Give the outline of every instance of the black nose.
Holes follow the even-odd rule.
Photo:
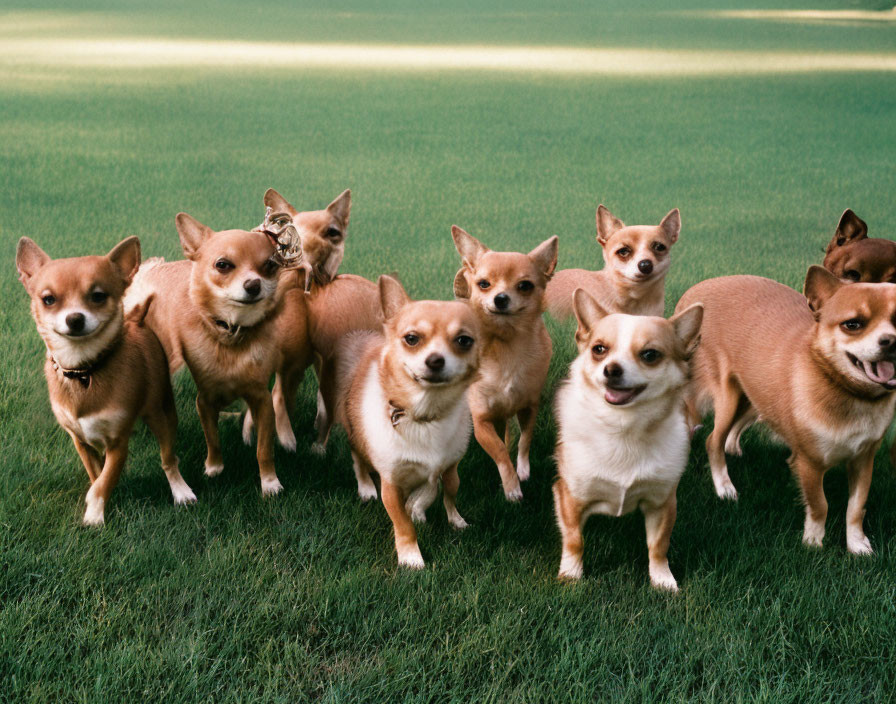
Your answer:
[[[879,338],[878,343],[881,348],[889,348],[896,344],[896,336],[887,334],[888,335],[883,335]]]
[[[85,326],[85,315],[79,312],[77,313],[71,313],[66,316],[66,323],[69,329],[74,332],[81,332]]]
[[[246,292],[251,296],[256,296],[260,293],[261,289],[261,282],[259,278],[245,280],[243,285]]]
[[[494,299],[495,306],[500,310],[503,310],[507,308],[510,302],[510,297],[504,293],[500,293],[495,296]]]
[[[621,377],[624,373],[624,369],[619,364],[615,362],[611,362],[604,367],[604,372],[605,377],[613,379]]]
[[[441,355],[436,353],[432,353],[425,359],[425,363],[428,368],[433,371],[439,371],[443,369],[445,365],[445,358]]]
[[[653,270],[654,264],[649,260],[645,259],[638,262],[638,268],[641,273],[646,274],[650,274]]]

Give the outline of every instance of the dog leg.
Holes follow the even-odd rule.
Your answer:
[[[317,399],[317,411],[314,424],[317,435],[316,439],[311,448],[315,454],[324,455],[334,417],[336,390],[336,371],[332,362],[321,360],[316,367],[319,385]]]
[[[804,456],[794,453],[791,461],[791,465],[800,485],[805,505],[805,515],[803,543],[813,547],[821,547],[825,534],[825,526],[828,509],[828,505],[824,493],[823,484],[824,468],[816,465]]]
[[[677,509],[676,494],[674,490],[668,500],[662,505],[655,507],[641,506],[644,516],[649,559],[649,572],[651,583],[655,588],[673,591],[678,591],[677,583],[670,569],[667,557],[671,533],[676,519]]]
[[[80,440],[75,434],[65,429],[70,436],[81,460],[89,477],[91,484],[94,483],[102,470],[102,465],[99,457],[94,449]]]
[[[144,420],[158,442],[160,449],[162,467],[167,477],[175,505],[193,503],[197,501],[195,494],[183,478],[179,470],[179,460],[175,453],[175,446],[177,427],[177,418],[173,396],[169,390],[162,402],[162,407],[145,416]]]
[[[442,475],[443,498],[443,502],[449,522],[455,529],[461,530],[467,528],[468,524],[459,513],[456,506],[456,498],[459,487],[458,465],[456,464],[445,470]]]
[[[706,445],[713,480],[717,494],[720,498],[737,500],[737,492],[729,477],[725,456],[725,443],[736,417],[742,393],[733,379],[726,379],[720,386],[718,394],[714,394],[715,414],[714,429],[707,439]]]
[[[218,430],[219,407],[199,394],[196,400],[196,404],[207,445],[207,457],[205,463],[205,474],[209,477],[218,476],[224,469],[221,451]]]
[[[352,451],[353,467],[358,486],[358,493],[363,503],[377,498],[377,490],[375,485],[370,476],[370,466],[356,452]]]
[[[278,494],[283,488],[277,477],[274,464],[274,452],[273,441],[275,429],[275,420],[273,403],[271,395],[266,389],[246,398],[257,425],[257,449],[256,453],[260,476],[262,496],[270,496]]]
[[[382,479],[381,486],[383,503],[393,524],[396,548],[398,556],[398,564],[414,569],[420,569],[424,568],[424,562],[420,551],[414,526],[405,509],[405,498],[400,488]]]
[[[508,501],[516,502],[522,500],[522,492],[520,487],[519,478],[514,468],[505,444],[501,439],[495,423],[479,418],[474,418],[474,434],[478,443],[495,462],[500,473],[505,496]]]
[[[406,501],[406,510],[409,514],[413,522],[419,524],[426,523],[426,511],[435,499],[438,493],[437,481],[435,479],[431,482],[425,482],[410,492]]]
[[[878,446],[873,449],[853,459],[848,466],[849,497],[846,517],[847,529],[847,547],[850,553],[860,555],[874,553],[871,545],[863,530],[863,521],[865,514],[865,505],[869,491],[872,478],[874,457]]]
[[[279,443],[285,449],[291,452],[296,451],[297,441],[291,424],[290,407],[294,397],[295,385],[291,380],[287,380],[288,371],[276,374],[272,395],[272,400],[274,411],[276,432]]]
[[[584,545],[582,533],[582,507],[570,494],[565,480],[561,477],[553,484],[553,491],[556,515],[562,538],[562,555],[558,574],[558,578],[576,580],[581,578],[583,574],[583,559]]]
[[[725,453],[730,455],[741,456],[743,453],[740,441],[742,434],[758,420],[758,414],[745,397],[742,397],[738,408],[738,412],[726,439],[725,444]]]
[[[517,462],[517,474],[520,481],[527,481],[530,476],[530,464],[529,455],[532,441],[534,434],[537,416],[538,406],[534,405],[530,407],[522,409],[516,414],[520,425],[520,436],[518,445]]]
[[[242,439],[245,445],[249,446],[253,443],[254,427],[254,422],[252,416],[251,410],[247,409],[244,415],[241,436],[242,434]]]
[[[83,525],[98,526],[104,525],[104,509],[112,491],[117,484],[128,453],[128,446],[127,439],[130,435],[130,429],[123,433],[124,440],[116,443],[106,449],[105,460],[103,468],[96,480],[91,486],[86,495],[86,508],[83,520]]]

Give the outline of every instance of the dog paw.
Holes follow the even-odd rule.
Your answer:
[[[564,554],[561,560],[560,566],[558,574],[558,579],[565,580],[578,580],[582,578],[583,574],[583,564],[581,558],[573,555]]]
[[[873,554],[873,549],[868,538],[862,533],[856,533],[852,535],[848,534],[847,537],[847,548],[850,553],[856,555],[869,555]]]
[[[714,477],[715,490],[719,498],[725,500],[737,501],[738,497],[738,493],[729,477],[726,476],[717,482]]]
[[[297,447],[297,441],[294,433],[291,427],[283,430],[277,430],[278,443],[286,450],[290,452],[295,452]]]
[[[452,527],[457,530],[464,530],[470,526],[456,510],[453,514],[449,514],[448,517],[449,522]]]
[[[651,567],[649,571],[651,584],[655,589],[673,592],[678,592],[678,585],[667,564],[662,566]]]
[[[424,510],[418,508],[414,508],[411,512],[411,517],[412,521],[416,524],[426,524],[426,515]]]
[[[86,509],[83,518],[83,525],[97,527],[104,525],[104,499],[100,498],[93,498],[88,494],[86,501]]]
[[[171,489],[174,502],[175,505],[183,505],[197,503],[198,499],[188,485],[185,482],[178,485],[172,485]]]
[[[358,494],[362,502],[376,501],[377,497],[377,490],[375,485],[372,481],[367,484],[358,484]]]
[[[398,562],[399,566],[417,570],[423,569],[425,565],[422,555],[418,547],[416,545],[412,548],[408,548],[398,553]]]
[[[516,470],[519,481],[523,482],[528,480],[531,474],[530,465],[528,458],[524,459],[519,459],[517,465],[517,470]]]
[[[512,503],[516,503],[521,502],[523,498],[523,494],[520,487],[518,486],[509,489],[505,489],[505,497],[508,501]]]
[[[266,497],[279,494],[283,489],[282,485],[275,475],[274,477],[265,477],[261,479],[261,485],[262,495]]]
[[[205,464],[205,472],[204,472],[207,477],[214,477],[218,476],[222,472],[224,468],[223,464],[212,464],[207,461]]]
[[[825,532],[825,528],[823,524],[819,524],[814,522],[806,521],[804,528],[804,534],[802,540],[803,544],[809,547],[818,548],[822,548]]]
[[[310,447],[311,452],[315,455],[319,457],[323,457],[326,455],[327,447],[326,442],[314,441]]]

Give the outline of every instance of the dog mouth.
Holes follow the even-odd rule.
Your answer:
[[[489,314],[500,316],[511,316],[516,312],[509,309],[499,309],[488,306],[486,309]]]
[[[639,386],[624,388],[615,388],[607,387],[605,390],[605,400],[612,405],[618,406],[622,406],[627,404],[634,400],[648,385],[644,384]]]
[[[847,356],[851,364],[862,371],[869,380],[882,386],[889,389],[896,389],[896,367],[892,361],[886,360],[880,360],[872,362],[861,360],[851,353],[847,352]]]

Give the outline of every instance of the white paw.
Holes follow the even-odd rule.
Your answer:
[[[364,502],[375,501],[377,498],[377,490],[375,485],[371,480],[366,483],[358,483],[358,492],[360,499]]]
[[[583,565],[581,557],[569,554],[564,554],[562,557],[558,574],[559,579],[579,580],[583,575]]]
[[[806,546],[819,548],[822,547],[825,533],[825,529],[824,525],[811,521],[807,519],[804,526],[804,533],[802,541]]]
[[[242,439],[245,445],[251,445],[254,437],[254,423],[250,412],[246,411],[242,426]]]
[[[733,438],[730,436],[726,439],[725,448],[725,453],[729,455],[742,456],[743,454],[742,448],[740,444],[739,436]]]
[[[326,442],[314,441],[311,446],[310,449],[313,454],[319,457],[322,457],[326,455],[327,447]]]
[[[100,498],[94,498],[88,493],[86,500],[86,508],[83,520],[84,526],[104,526],[104,499]]]
[[[873,554],[873,550],[869,540],[863,533],[857,531],[853,533],[847,532],[847,548],[850,553],[857,555],[868,555]]]
[[[718,497],[724,500],[738,501],[738,494],[726,471],[725,476],[718,480],[714,475],[713,480],[716,492]]]
[[[418,507],[414,507],[411,511],[411,518],[414,523],[418,524],[422,524],[426,523],[426,517],[425,510]]]
[[[297,442],[294,432],[291,427],[288,427],[283,430],[277,430],[278,443],[285,449],[290,452],[296,452]]]
[[[173,499],[175,505],[183,505],[197,502],[197,498],[189,486],[182,480],[178,483],[172,483],[171,488]]]
[[[463,530],[469,527],[469,525],[457,511],[452,512],[454,513],[449,513],[448,516],[449,523],[457,530]]]
[[[263,477],[261,480],[261,485],[262,495],[266,497],[269,496],[273,496],[280,493],[283,489],[282,485],[275,475],[274,477]]]
[[[516,503],[522,501],[523,497],[523,494],[520,487],[518,485],[509,490],[505,489],[505,497],[509,502]]]
[[[526,481],[530,478],[530,464],[528,458],[518,458],[517,467],[517,476],[521,482]]]
[[[674,592],[678,592],[678,585],[667,564],[660,566],[652,566],[649,568],[650,580],[653,587],[660,590],[664,590]]]
[[[205,464],[205,472],[204,472],[207,477],[214,477],[218,476],[222,472],[224,468],[223,464],[211,464],[207,461]]]
[[[425,564],[418,546],[414,545],[412,548],[408,548],[398,553],[398,565],[414,569],[423,569]]]

